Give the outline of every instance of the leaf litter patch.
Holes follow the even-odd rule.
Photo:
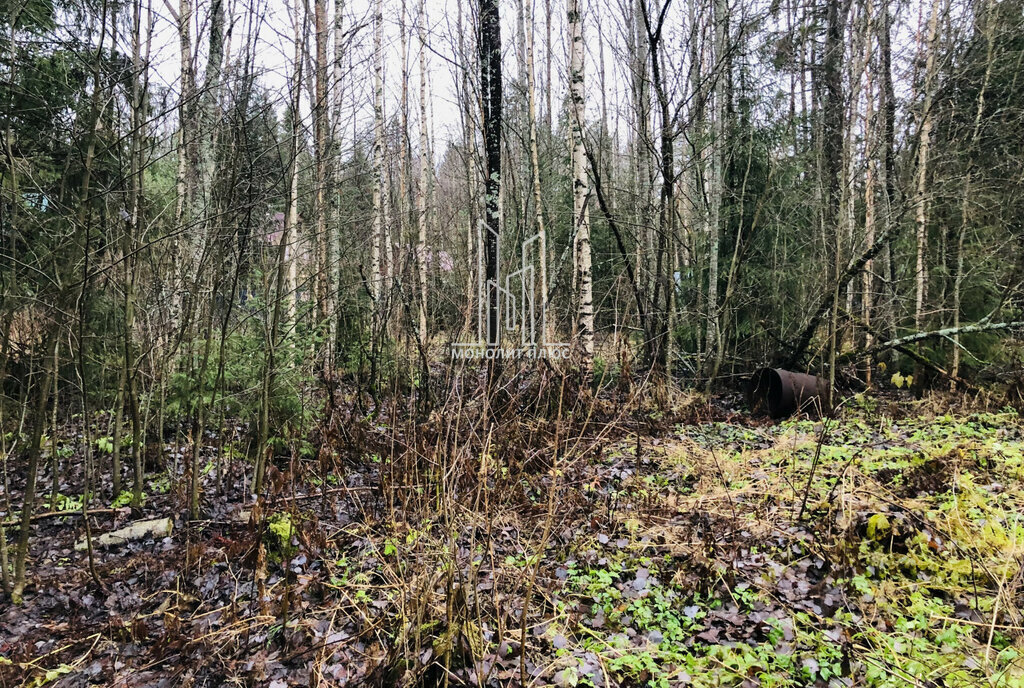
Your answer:
[[[558,432],[509,432],[506,441],[521,443],[515,459],[490,463],[497,504],[468,500],[443,521],[427,510],[389,510],[382,484],[386,441],[417,446],[390,427],[358,430],[381,448],[352,459],[330,476],[281,476],[270,500],[243,511],[231,490],[211,500],[208,521],[191,524],[174,515],[172,495],[154,494],[145,508],[147,518],[172,514],[173,533],[97,549],[97,566],[104,588],[93,586],[74,544],[83,534],[76,520],[36,524],[35,585],[24,606],[0,608],[0,677],[39,686],[305,685],[812,686],[1022,686],[1021,560],[1024,552],[1021,419],[1012,413],[899,418],[854,408],[833,424],[796,420],[774,425],[718,421],[643,432],[594,433],[554,472],[542,449]],[[420,439],[419,470],[429,477],[428,444]],[[130,519],[116,515],[99,530],[114,530]]]

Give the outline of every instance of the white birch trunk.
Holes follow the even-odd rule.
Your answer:
[[[192,58],[192,48],[191,27],[193,19],[193,9],[192,0],[180,0],[178,10],[178,22],[181,80],[179,111],[177,190],[175,223],[186,238],[192,234],[186,228],[192,221],[196,166],[193,156],[194,142],[190,141],[186,129],[194,111],[195,76]],[[184,291],[189,278],[189,272],[195,258],[195,249],[188,237],[181,242],[174,238],[174,252],[176,262],[176,282],[172,305],[172,320],[177,326],[177,321],[184,317]]]
[[[296,15],[294,19],[294,50],[291,104],[292,133],[288,196],[283,235],[288,237],[287,249],[288,274],[287,272],[288,312],[289,321],[294,322],[297,314],[299,301],[298,284],[298,263],[301,243],[299,239],[298,224],[298,186],[299,172],[297,160],[301,127],[300,107],[304,32],[303,30],[304,20],[299,14],[300,10],[296,7]]]
[[[427,121],[426,34],[426,12],[424,0],[420,0],[419,17],[419,35],[420,51],[419,58],[420,80],[420,155],[419,184],[417,194],[417,223],[418,227],[417,258],[419,289],[418,317],[419,321],[419,342],[421,349],[421,355],[425,356],[428,345],[427,314],[427,195],[429,179],[429,157]]]
[[[331,212],[330,219],[335,243],[333,248],[335,257],[334,286],[335,291],[342,283],[342,273],[341,216],[338,193],[342,185],[342,173],[341,144],[343,128],[342,122],[343,84],[343,62],[345,54],[343,23],[344,19],[344,0],[335,0],[333,34],[334,50],[333,73],[333,110],[331,136],[331,152],[333,163],[332,193],[330,207]],[[337,333],[337,321],[333,325]],[[337,298],[336,292],[332,297]]]
[[[406,0],[402,0],[400,8],[399,25],[401,77],[399,143],[400,141],[399,172],[397,206],[398,217],[397,226],[397,237],[398,252],[404,254],[408,249],[410,238],[408,228],[410,212],[410,188],[411,146],[409,132],[409,108],[408,99],[409,77],[408,50],[408,29],[406,24],[407,8]],[[396,265],[405,263],[404,256],[395,261]]]
[[[567,17],[569,26],[570,50],[570,64],[569,81],[571,108],[570,122],[572,146],[571,150],[573,187],[573,220],[576,227],[576,265],[579,285],[578,330],[582,372],[586,381],[592,373],[594,349],[594,325],[592,279],[592,264],[589,213],[587,206],[589,191],[584,143],[585,103],[584,64],[584,48],[581,9],[581,0],[569,0]]]
[[[370,291],[374,306],[374,338],[380,335],[377,326],[381,316],[383,284],[382,273],[382,238],[387,235],[387,190],[384,151],[384,102],[383,98],[384,78],[383,33],[383,0],[377,0],[374,24],[374,137],[373,156],[374,174],[373,197],[373,224],[371,242]]]
[[[726,75],[720,72],[727,63],[724,57],[726,50],[726,24],[727,8],[725,0],[714,0],[714,13],[715,33],[714,48],[716,69],[721,73],[715,75],[713,120],[712,125],[712,154],[710,182],[708,228],[709,244],[708,309],[708,347],[711,359],[708,377],[709,386],[717,375],[722,359],[721,324],[719,318],[719,299],[718,292],[720,244],[719,227],[724,186]]]
[[[924,48],[925,60],[924,96],[923,100],[916,180],[915,207],[916,242],[915,297],[915,330],[922,331],[924,323],[924,305],[927,294],[928,277],[927,272],[927,229],[928,219],[927,172],[929,160],[933,122],[932,109],[935,72],[935,58],[939,16],[941,9],[941,0],[933,0],[930,13]]]
[[[525,0],[525,15],[526,69],[528,100],[529,139],[535,224],[538,239],[537,246],[539,269],[539,277],[540,343],[542,347],[551,341],[546,314],[548,294],[548,281],[546,260],[547,254],[547,242],[542,199],[537,135],[534,48],[532,5],[533,0]]]
[[[870,250],[875,242],[876,218],[876,208],[875,193],[877,170],[874,118],[874,85],[872,63],[874,31],[873,3],[868,0],[865,8],[866,18],[864,71],[865,81],[865,107],[863,119],[864,139],[864,155],[866,163],[865,180],[865,249]],[[874,292],[873,286],[874,260],[867,260],[862,275],[862,300],[861,304],[862,318],[865,328],[865,348],[870,349],[873,343],[871,327]],[[872,382],[873,366],[869,357],[865,372],[865,381],[869,388]]]

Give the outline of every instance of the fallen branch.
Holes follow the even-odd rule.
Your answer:
[[[121,545],[131,541],[150,538],[154,539],[168,537],[173,529],[173,521],[169,518],[159,518],[136,522],[114,531],[101,535],[95,539],[95,543],[101,547]],[[75,545],[75,551],[84,551],[89,544],[84,540]]]
[[[895,349],[925,367],[941,375],[954,382],[963,389],[977,391],[976,387],[965,380],[950,373],[904,343],[893,343],[899,340],[890,340],[888,347],[884,344],[867,350],[844,353],[840,360],[845,361],[855,358],[864,358],[889,348]],[[879,337],[878,331],[871,327],[860,318],[850,313],[844,309],[840,309],[840,313],[855,324],[874,336]]]
[[[933,338],[946,338],[954,335],[1013,329],[1024,329],[1024,321],[994,323],[984,322],[957,327],[950,327],[932,331],[915,333],[894,339],[861,351],[855,352],[854,356],[865,356],[896,348],[905,347],[906,345]]]
[[[885,229],[872,245],[868,246],[856,259],[851,259],[844,271],[837,281],[830,284],[810,319],[798,338],[796,345],[785,360],[783,367],[792,369],[803,357],[824,317],[831,310],[833,303],[832,295],[837,284],[841,286],[848,283],[864,270],[868,262],[881,252],[883,248],[896,238],[903,228],[903,217],[910,205],[904,202],[895,217],[890,217]],[[917,143],[920,143],[920,132],[917,133]]]
[[[59,517],[82,516],[82,509],[76,509],[74,510],[61,510],[38,513],[31,516],[31,521],[36,521],[50,518]],[[89,515],[106,514],[115,514],[120,509],[110,508],[102,509],[89,509]],[[20,525],[20,518],[15,519],[14,518],[3,521],[2,525],[5,527],[16,526]]]

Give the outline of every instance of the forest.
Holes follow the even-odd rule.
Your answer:
[[[1024,687],[1024,0],[2,0],[0,21],[0,688],[226,686],[852,688]]]

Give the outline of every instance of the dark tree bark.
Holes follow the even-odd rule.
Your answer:
[[[489,350],[496,350],[500,344],[500,331],[498,299],[498,258],[500,222],[499,197],[501,186],[501,133],[502,111],[501,39],[498,5],[497,0],[480,0],[480,22],[478,39],[483,115],[485,159],[485,274],[488,298],[487,313],[487,346]],[[494,366],[489,364],[489,369],[493,371]]]
[[[843,89],[842,78],[844,49],[843,34],[847,6],[843,0],[828,0],[826,7],[826,33],[822,69],[824,90],[821,170],[824,195],[823,199],[822,220],[826,233],[830,227],[834,233],[832,312],[829,331],[829,391],[834,387],[836,350],[838,345],[838,315],[839,295],[842,284],[839,277],[842,270],[842,234],[839,228],[839,223],[842,170],[843,128]]]
[[[881,11],[882,24],[879,33],[879,50],[881,62],[881,111],[882,173],[885,181],[880,185],[883,191],[882,218],[883,225],[892,222],[896,198],[895,137],[896,103],[892,75],[892,61],[890,35],[891,31],[891,18],[888,0],[883,0]],[[887,243],[881,249],[881,275],[883,279],[885,292],[881,298],[878,307],[880,315],[880,329],[888,337],[894,336],[895,326],[893,279],[893,265],[891,244]]]
[[[675,182],[674,153],[674,119],[671,114],[669,96],[666,89],[664,76],[661,72],[661,54],[664,22],[672,0],[666,0],[653,24],[645,3],[641,3],[641,12],[647,36],[653,84],[660,110],[661,120],[659,170],[661,174],[658,232],[654,272],[651,319],[652,331],[648,336],[647,358],[652,373],[659,378],[666,374],[669,331],[669,291],[671,287],[669,256],[669,242],[674,232],[674,188]]]

